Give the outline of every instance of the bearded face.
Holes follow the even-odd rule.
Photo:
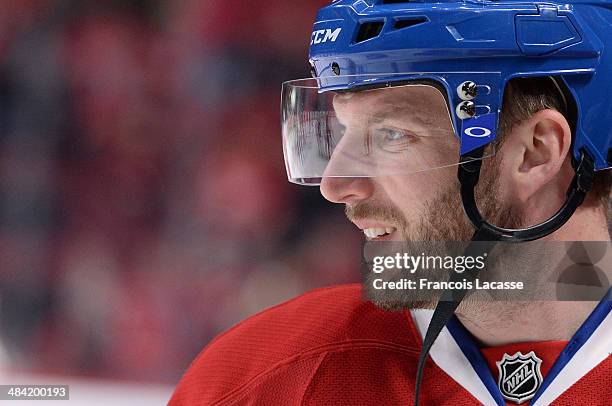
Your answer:
[[[402,88],[398,88],[395,93],[385,92],[335,97],[334,108],[339,121],[344,129],[344,135],[334,150],[329,163],[327,173],[321,180],[321,192],[329,201],[345,204],[347,218],[362,230],[367,241],[421,242],[432,242],[469,241],[474,231],[464,213],[460,199],[459,184],[456,178],[457,167],[453,165],[439,166],[435,163],[458,161],[458,142],[451,127],[445,102],[426,92],[420,97],[431,97],[430,108],[403,103]],[[502,227],[515,228],[522,224],[522,213],[514,212],[509,204],[504,204],[504,192],[499,183],[498,168],[503,153],[485,160],[477,192],[481,212],[492,223]],[[374,176],[335,176],[344,168],[355,162],[345,158],[357,156],[355,151],[373,142],[367,140],[371,133],[386,134],[387,151],[393,147],[394,155],[382,154],[375,157],[383,161],[372,163],[372,154],[367,154],[369,169]],[[378,297],[377,304],[385,309],[422,308],[434,308],[435,300],[418,300],[408,291],[399,291]],[[399,169],[390,169],[392,165],[403,165],[429,169],[406,172]],[[431,244],[430,254],[443,254],[441,245]],[[370,285],[376,275],[368,273],[365,282]],[[410,89],[410,100],[414,100],[414,89]],[[363,130],[365,126],[374,126],[375,130]],[[387,109],[384,114],[380,111],[381,105]]]

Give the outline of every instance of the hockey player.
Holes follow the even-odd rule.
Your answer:
[[[461,1],[336,0],[319,11],[311,39],[310,61],[314,78],[283,84],[283,145],[289,181],[318,186],[326,199],[346,206],[347,217],[372,241],[496,241],[517,243],[541,239],[551,241],[604,241],[609,248],[608,213],[612,159],[612,81],[612,3],[606,0],[565,2]],[[609,405],[612,399],[612,303],[609,292],[599,301],[535,301],[461,302],[465,292],[454,293],[440,301],[414,301],[408,294],[372,302],[364,299],[359,284],[318,289],[252,317],[215,339],[197,357],[177,387],[170,404],[261,405],[407,405],[416,402],[428,405],[526,404],[541,405]],[[540,272],[535,260],[520,264],[530,273]],[[612,269],[602,269],[609,279]]]

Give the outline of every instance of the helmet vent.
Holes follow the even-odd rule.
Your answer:
[[[373,21],[367,22],[361,24],[358,31],[357,36],[354,43],[359,43],[378,36],[382,30],[384,25],[384,21]]]
[[[425,17],[418,17],[416,18],[397,19],[394,24],[394,29],[400,29],[410,27],[430,21]]]

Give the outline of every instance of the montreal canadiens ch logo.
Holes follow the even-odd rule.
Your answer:
[[[501,361],[496,362],[499,372],[499,376],[498,385],[504,398],[519,404],[533,397],[542,383],[541,366],[542,360],[537,357],[533,351],[525,355],[518,351],[512,357],[505,353]]]

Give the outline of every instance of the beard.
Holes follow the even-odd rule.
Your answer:
[[[350,220],[373,219],[389,222],[395,225],[403,241],[395,243],[378,242],[375,251],[391,249],[394,253],[401,252],[412,253],[416,256],[425,251],[429,256],[460,256],[476,231],[463,211],[458,182],[444,189],[436,198],[425,203],[418,221],[411,225],[398,207],[389,202],[383,203],[372,201],[364,202],[358,205],[346,207],[346,215]],[[497,165],[492,161],[483,175],[476,191],[476,196],[483,217],[492,224],[506,228],[520,228],[523,224],[524,216],[498,198],[501,194],[497,179],[499,179]],[[374,292],[372,288],[374,280],[381,276],[372,272],[370,267],[364,266],[364,291],[370,301],[387,311],[399,311],[407,309],[434,309],[438,300],[430,294],[425,295],[408,289],[396,289]],[[419,269],[419,278],[438,281],[448,280],[450,274],[437,270],[423,270]],[[502,267],[504,262],[503,254],[488,257],[486,270],[490,280],[496,273],[493,269]],[[404,275],[402,271],[396,269],[385,272],[385,281],[399,281]],[[469,306],[470,301],[466,300],[461,306]],[[372,258],[367,253],[365,258]]]

